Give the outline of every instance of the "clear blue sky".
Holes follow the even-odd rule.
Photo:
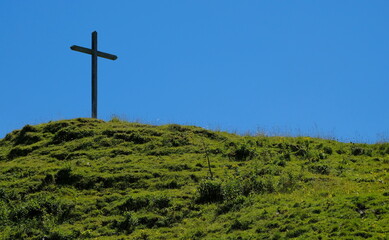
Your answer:
[[[1,0],[0,5],[0,73],[1,79],[0,110],[0,137],[27,124],[35,124],[56,120],[91,116],[90,56],[68,49],[72,45],[90,47],[91,32],[96,30],[99,35],[99,50],[118,55],[118,61],[99,59],[99,119],[108,120],[115,115],[130,121],[138,120],[153,124],[177,123],[238,132],[238,133],[264,131],[270,134],[304,135],[329,137],[344,141],[375,142],[389,139],[389,1],[341,0],[247,1],[208,0],[142,1],[64,0],[60,1],[44,0],[25,1]]]

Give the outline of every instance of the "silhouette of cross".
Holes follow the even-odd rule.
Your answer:
[[[71,49],[72,50],[84,53],[90,54],[92,57],[92,118],[97,118],[97,57],[101,57],[112,60],[116,60],[118,56],[98,51],[97,48],[97,32],[95,31],[93,32],[92,33],[92,48],[90,49],[74,45],[70,47]]]

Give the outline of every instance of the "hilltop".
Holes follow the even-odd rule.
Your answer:
[[[51,122],[33,126],[29,125],[8,134],[0,142],[0,239],[290,239],[386,239],[389,232],[389,194],[388,185],[389,143],[375,144],[362,144],[342,143],[331,140],[306,137],[285,137],[243,136],[191,126],[183,126],[174,124],[159,126],[125,122],[116,119],[106,122],[99,120],[82,118]]]

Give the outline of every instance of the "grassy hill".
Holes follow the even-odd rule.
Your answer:
[[[123,122],[116,119],[108,122],[90,119],[73,119],[32,126],[28,125],[20,130],[15,130],[0,141],[0,239],[232,239],[388,239],[389,229],[389,191],[388,187],[389,143],[369,145],[340,143],[335,141],[305,137],[290,138],[283,137],[243,136],[206,130],[198,127],[174,125],[154,126],[136,123]]]

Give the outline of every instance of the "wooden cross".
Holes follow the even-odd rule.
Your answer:
[[[97,48],[97,32],[95,31],[93,32],[92,33],[92,48],[90,49],[74,45],[70,47],[72,49],[70,50],[78,51],[84,53],[90,54],[92,57],[92,118],[97,118],[97,57],[101,57],[112,60],[116,60],[118,56],[98,51]]]

